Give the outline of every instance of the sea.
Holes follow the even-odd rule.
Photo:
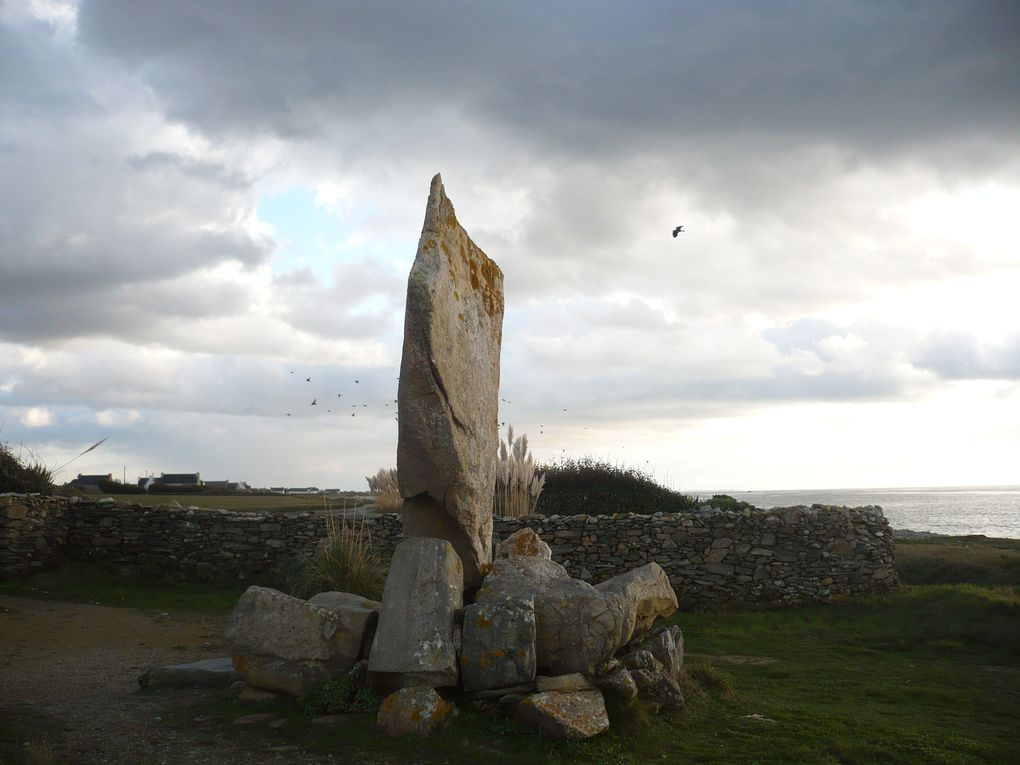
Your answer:
[[[716,493],[729,495],[760,508],[820,504],[851,507],[877,505],[881,507],[892,528],[951,535],[982,535],[993,537],[1020,539],[1020,486],[968,486],[957,487],[841,489],[764,491],[731,490],[687,492],[706,499]]]

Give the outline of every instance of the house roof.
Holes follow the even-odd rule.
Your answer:
[[[184,474],[170,474],[162,473],[159,482],[165,484],[198,484],[200,481],[200,473]]]

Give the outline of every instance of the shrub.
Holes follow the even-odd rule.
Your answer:
[[[97,482],[100,492],[108,494],[137,494],[140,490],[137,485],[125,484],[117,481],[104,479]]]
[[[365,476],[371,493],[376,495],[376,508],[382,512],[399,512],[403,503],[399,490],[397,469],[393,468],[389,469],[380,468],[374,477]]]
[[[756,509],[755,506],[745,501],[738,500],[731,496],[715,494],[707,503],[714,509],[728,511],[738,511],[748,509]]]
[[[359,688],[353,676],[349,674],[334,680],[325,681],[317,690],[310,694],[304,706],[306,712],[312,715],[328,715],[375,711],[379,707],[380,699],[370,688]]]
[[[28,459],[14,452],[7,444],[0,444],[0,492],[37,493],[51,494],[53,490],[53,471],[45,466],[34,454],[30,454]]]
[[[352,593],[376,600],[381,598],[384,581],[384,568],[372,546],[371,533],[363,521],[349,521],[344,514],[339,521],[333,512],[327,512],[326,517],[326,536],[318,542],[310,553],[303,554],[292,569],[283,575],[288,579],[284,587],[295,597],[306,598],[323,591],[339,591]]]
[[[508,429],[507,440],[500,442],[495,486],[494,513],[497,517],[520,517],[532,514],[537,504],[545,482],[545,477],[538,473],[532,455],[529,453],[527,435],[522,435],[515,440],[512,425]]]
[[[699,500],[657,484],[652,477],[637,469],[611,464],[588,457],[580,459],[570,459],[537,468],[545,475],[545,485],[535,511],[547,515],[571,515],[578,514],[603,515],[629,512],[649,514],[656,512],[683,512],[697,507]]]

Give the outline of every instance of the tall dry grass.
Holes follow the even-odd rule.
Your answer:
[[[512,426],[509,426],[505,443],[501,441],[499,446],[494,503],[494,514],[499,517],[514,518],[533,514],[545,482],[545,477],[537,471],[535,462],[529,451],[527,436],[522,435],[515,439]]]
[[[381,512],[399,512],[403,503],[398,486],[397,470],[393,468],[389,469],[380,468],[376,475],[371,477],[367,476],[365,478],[369,486],[369,491],[376,496],[375,506]]]
[[[376,600],[381,598],[385,577],[384,566],[372,546],[372,536],[363,516],[359,519],[348,519],[346,512],[337,513],[328,508],[326,515],[326,534],[309,553],[302,555],[289,587],[290,593],[297,597],[306,598],[323,591],[337,591],[353,593]]]

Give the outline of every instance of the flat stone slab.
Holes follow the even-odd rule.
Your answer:
[[[142,687],[155,688],[201,686],[227,686],[238,680],[238,675],[234,668],[231,657],[221,657],[182,664],[154,667],[145,672],[139,679],[139,683]]]

